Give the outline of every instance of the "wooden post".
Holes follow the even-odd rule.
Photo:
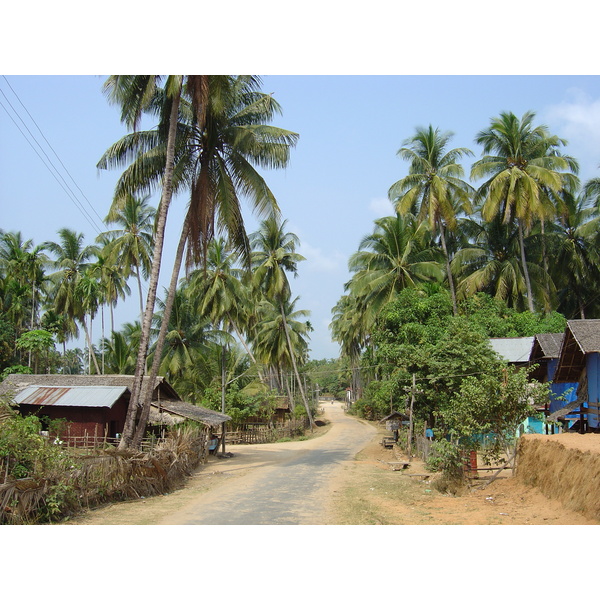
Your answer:
[[[413,381],[411,391],[411,400],[409,416],[409,423],[408,442],[407,447],[408,457],[408,461],[411,462],[412,454],[412,445],[413,423],[413,412],[415,396],[416,380],[416,376],[413,372]]]

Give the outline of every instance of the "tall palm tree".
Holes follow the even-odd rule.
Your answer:
[[[160,107],[163,117],[160,121],[160,128],[167,132],[164,166],[162,173],[162,192],[155,227],[155,242],[146,305],[142,322],[141,335],[131,398],[126,418],[120,447],[129,447],[132,442],[137,418],[141,408],[143,378],[145,373],[155,303],[161,265],[167,216],[173,193],[173,174],[175,162],[175,146],[180,102],[183,83],[183,76],[168,76],[165,85],[165,101]],[[118,103],[122,109],[121,120],[136,130],[142,114],[150,108],[156,97],[157,87],[160,80],[160,76],[110,76],[105,84],[105,90],[111,102]],[[147,395],[153,393],[152,380],[147,387]],[[117,206],[123,200],[122,196],[117,195],[114,202]],[[147,401],[149,413],[150,396]],[[140,425],[145,428],[145,421]],[[137,189],[129,193],[135,193]]]
[[[351,388],[353,401],[360,397],[361,384],[359,362],[362,351],[368,343],[369,333],[372,329],[375,314],[365,306],[364,298],[349,294],[342,296],[332,311],[332,320],[330,324],[332,335],[332,340],[339,343],[341,356],[348,358],[352,375],[352,384]]]
[[[598,244],[600,216],[596,207],[592,205],[593,199],[589,194],[589,187],[579,196],[564,194],[564,208],[548,237],[553,259],[550,271],[559,291],[559,301],[558,310],[569,318],[579,318],[584,319],[591,313],[597,314],[600,276],[600,255]]]
[[[51,292],[52,304],[55,313],[67,316],[75,325],[77,321],[83,325],[89,338],[89,334],[85,321],[86,313],[82,301],[83,288],[78,287],[85,272],[91,263],[91,259],[97,255],[99,249],[93,245],[84,245],[84,235],[63,227],[58,233],[61,242],[46,242],[45,247],[56,257],[52,263],[55,270],[49,277],[53,285]],[[91,338],[87,341],[91,349]],[[91,303],[91,294],[87,295]]]
[[[575,183],[572,175],[578,171],[577,163],[572,158],[560,155],[558,148],[566,144],[565,140],[549,135],[546,125],[533,126],[534,112],[526,112],[520,120],[512,113],[504,112],[497,118],[493,118],[488,128],[479,132],[475,138],[477,143],[483,146],[484,156],[472,166],[471,179],[487,178],[477,191],[478,200],[483,202],[481,213],[484,219],[489,221],[500,215],[504,224],[508,224],[514,219],[517,224],[522,267],[526,285],[528,309],[534,313],[534,301],[525,248],[525,233],[530,230],[534,220],[547,215],[546,193],[558,194],[566,187]]]
[[[450,258],[446,242],[446,230],[454,230],[456,226],[456,207],[466,213],[471,213],[470,196],[472,192],[471,186],[463,180],[464,170],[458,161],[473,154],[468,148],[459,148],[446,150],[453,134],[449,132],[441,132],[430,125],[427,129],[418,127],[415,135],[403,142],[404,146],[396,153],[402,158],[410,162],[409,174],[390,187],[388,195],[401,215],[416,214],[419,222],[428,220],[431,230],[439,234],[446,265],[446,274],[453,303],[454,315],[458,314],[454,282],[450,266]]]
[[[137,281],[140,309],[140,320],[143,314],[142,276],[147,279],[151,266],[151,258],[153,251],[153,226],[156,213],[155,209],[149,205],[149,197],[138,198],[130,194],[125,197],[124,202],[111,207],[111,210],[105,220],[106,225],[117,225],[118,228],[103,233],[98,236],[97,241],[106,244],[106,253],[110,254],[113,264],[119,264],[122,274],[126,278],[133,274]]]
[[[305,320],[309,315],[309,311],[296,309],[297,298],[292,301],[286,299],[282,312],[279,306],[266,300],[262,301],[257,308],[259,316],[259,322],[254,340],[255,351],[262,361],[278,369],[282,378],[294,367],[295,356],[301,356],[305,360],[308,353],[308,344],[307,339],[312,327],[309,321]],[[293,351],[290,353],[290,341]]]
[[[194,299],[196,308],[200,314],[207,316],[216,327],[220,324],[228,331],[233,331],[254,364],[258,366],[257,361],[248,342],[244,333],[246,329],[249,300],[246,287],[242,283],[243,271],[235,267],[237,260],[237,255],[229,250],[223,238],[215,238],[208,245],[207,263],[205,268],[199,269],[188,275],[189,287],[189,292]],[[263,380],[262,371],[258,369],[258,377]]]
[[[259,229],[251,235],[251,242],[253,250],[254,278],[256,285],[264,291],[265,296],[278,306],[281,314],[290,359],[312,431],[314,422],[301,379],[298,371],[296,350],[293,345],[285,312],[285,304],[289,301],[291,294],[291,289],[286,273],[291,273],[297,277],[297,263],[305,258],[295,251],[299,240],[295,234],[286,231],[287,220],[282,222],[275,218],[271,218],[261,222]]]
[[[240,205],[240,197],[245,196],[260,217],[278,211],[274,197],[255,167],[282,167],[288,164],[290,149],[297,141],[297,134],[268,125],[275,113],[281,110],[271,96],[257,91],[258,79],[254,77],[198,76],[185,76],[185,97],[179,127],[181,133],[172,184],[182,189],[187,186],[190,191],[190,202],[183,231],[188,242],[188,263],[201,262],[208,244],[217,231],[225,231],[234,250],[249,261],[249,245],[244,228]],[[152,149],[147,145],[139,156],[146,168],[137,170],[144,174],[142,180],[129,177],[139,189],[160,177],[162,173],[156,161],[154,171],[149,164],[160,149],[159,145]],[[149,385],[143,403],[145,413],[149,410],[149,394],[151,389]],[[139,424],[144,425],[144,413]],[[128,442],[124,433],[124,446]],[[162,328],[158,339],[164,335]],[[172,285],[169,293],[174,293]]]
[[[392,300],[399,291],[407,287],[414,287],[429,281],[441,281],[443,275],[438,258],[438,252],[430,245],[430,233],[428,221],[418,223],[416,218],[411,215],[402,216],[398,213],[396,216],[384,217],[375,221],[374,233],[364,237],[359,246],[359,250],[350,257],[348,265],[353,277],[346,285],[346,290],[356,297],[364,298],[364,303],[375,316],[384,305]]]
[[[43,287],[47,280],[45,270],[48,265],[48,257],[44,254],[45,244],[34,246],[32,240],[24,240],[20,232],[0,232],[0,274],[11,282],[8,287],[14,292],[13,299],[10,306],[5,306],[5,311],[13,315],[13,321],[19,334],[24,330],[26,318],[25,311],[29,303],[28,325],[30,330],[35,329]]]

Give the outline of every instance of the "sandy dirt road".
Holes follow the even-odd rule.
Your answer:
[[[228,525],[293,525],[298,524],[321,525],[330,522],[329,501],[332,489],[341,470],[376,435],[376,429],[370,425],[346,416],[339,403],[324,405],[324,417],[334,425],[327,434],[307,441],[257,445],[231,446],[234,457],[230,459],[221,459],[223,474],[235,475],[236,470],[243,469],[246,473],[240,478],[236,477],[203,494],[180,509],[162,519],[159,523],[169,525],[185,524]]]

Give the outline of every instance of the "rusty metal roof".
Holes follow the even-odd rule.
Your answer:
[[[11,402],[18,404],[46,406],[77,407],[102,407],[111,408],[120,397],[129,389],[125,386],[50,386],[32,385],[19,392]]]

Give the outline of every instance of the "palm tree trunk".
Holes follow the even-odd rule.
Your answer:
[[[140,271],[139,264],[136,264],[136,277],[138,285],[139,298],[140,312],[140,321],[141,319],[142,321],[144,312],[143,307],[143,295],[141,281],[141,275]]]
[[[231,317],[229,311],[226,312],[227,316],[230,322],[233,327],[238,338],[242,344],[252,361],[257,367],[257,372],[259,379],[263,384],[264,380],[264,377],[255,357],[238,328],[235,322]]]
[[[143,437],[148,419],[155,385],[155,381],[160,367],[162,353],[169,325],[170,318],[174,302],[179,275],[185,247],[189,230],[189,219],[186,217],[177,249],[172,273],[159,333],[155,346],[154,354],[151,371],[147,384],[144,389],[144,393],[140,397],[140,402],[142,407],[138,424],[134,434],[132,443],[134,447],[139,446]]]
[[[165,171],[163,182],[163,191],[157,217],[155,237],[155,242],[149,288],[141,331],[140,344],[136,364],[133,387],[124,426],[122,439],[119,445],[120,449],[129,448],[132,444],[138,413],[142,407],[140,402],[143,383],[153,315],[161,263],[167,216],[173,190],[172,180],[174,165],[175,143],[181,87],[173,100],[170,116]]]
[[[90,332],[87,325],[85,321],[85,315],[82,320],[82,325],[83,325],[86,338],[88,345],[88,371],[92,370],[91,369],[91,358],[93,358],[93,362],[97,373],[98,375],[100,372],[99,366],[94,352],[93,352]]]
[[[282,302],[280,302],[280,310],[282,315],[285,335],[286,335],[287,344],[295,375],[301,394],[302,399],[306,410],[309,421],[311,432],[313,431],[314,426],[314,422],[301,379],[298,371],[294,353],[289,334],[286,317],[285,316],[284,307]]]
[[[452,300],[453,308],[453,313],[456,317],[458,313],[456,297],[454,282],[451,270],[450,262],[446,244],[444,228],[441,222],[438,220],[438,225],[440,232],[440,237],[445,258],[447,275]]]
[[[521,255],[521,259],[524,276],[526,285],[528,306],[529,311],[532,313],[534,312],[534,308],[532,295],[532,291],[529,274],[527,266],[526,256],[525,252],[524,243],[523,226],[521,220],[518,220],[518,226],[519,240]]]

